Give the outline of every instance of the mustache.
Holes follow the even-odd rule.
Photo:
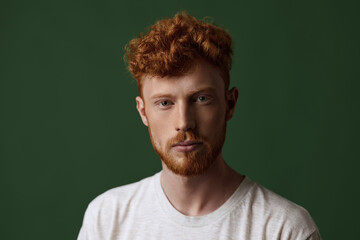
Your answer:
[[[205,140],[203,139],[193,131],[187,131],[185,132],[178,132],[178,134],[174,137],[169,140],[167,144],[167,146],[171,146],[175,144],[177,144],[184,141],[197,141],[202,142]]]

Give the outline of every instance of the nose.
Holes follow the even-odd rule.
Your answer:
[[[194,110],[190,103],[182,102],[177,105],[178,108],[176,112],[175,121],[176,122],[175,127],[177,131],[181,131],[185,132],[190,130],[194,130],[194,129],[196,125],[196,118]]]

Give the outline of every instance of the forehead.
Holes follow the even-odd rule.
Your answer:
[[[179,95],[186,95],[192,92],[196,91],[200,91],[204,89],[212,89],[217,92],[221,93],[224,92],[225,85],[220,73],[219,69],[206,61],[202,60],[198,60],[195,64],[194,68],[187,74],[180,76],[166,76],[162,78],[155,76],[144,76],[142,83],[142,87],[143,97],[146,99],[151,98],[152,96],[164,94]]]

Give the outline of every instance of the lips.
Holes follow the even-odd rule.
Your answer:
[[[189,152],[195,150],[198,146],[202,144],[202,142],[198,141],[188,140],[186,141],[179,142],[177,143],[172,145],[172,148],[177,151],[180,152]]]

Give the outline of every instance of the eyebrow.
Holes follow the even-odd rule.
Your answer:
[[[215,93],[216,91],[216,89],[212,87],[207,87],[199,89],[197,89],[192,91],[191,90],[189,95],[193,95],[198,94],[204,92],[210,92]]]
[[[188,95],[194,95],[204,92],[210,92],[215,93],[216,91],[216,89],[212,87],[206,87],[204,88],[198,89],[190,91]],[[159,94],[156,94],[150,97],[150,99],[169,98],[173,98],[175,96],[171,94],[161,93],[157,93]]]

